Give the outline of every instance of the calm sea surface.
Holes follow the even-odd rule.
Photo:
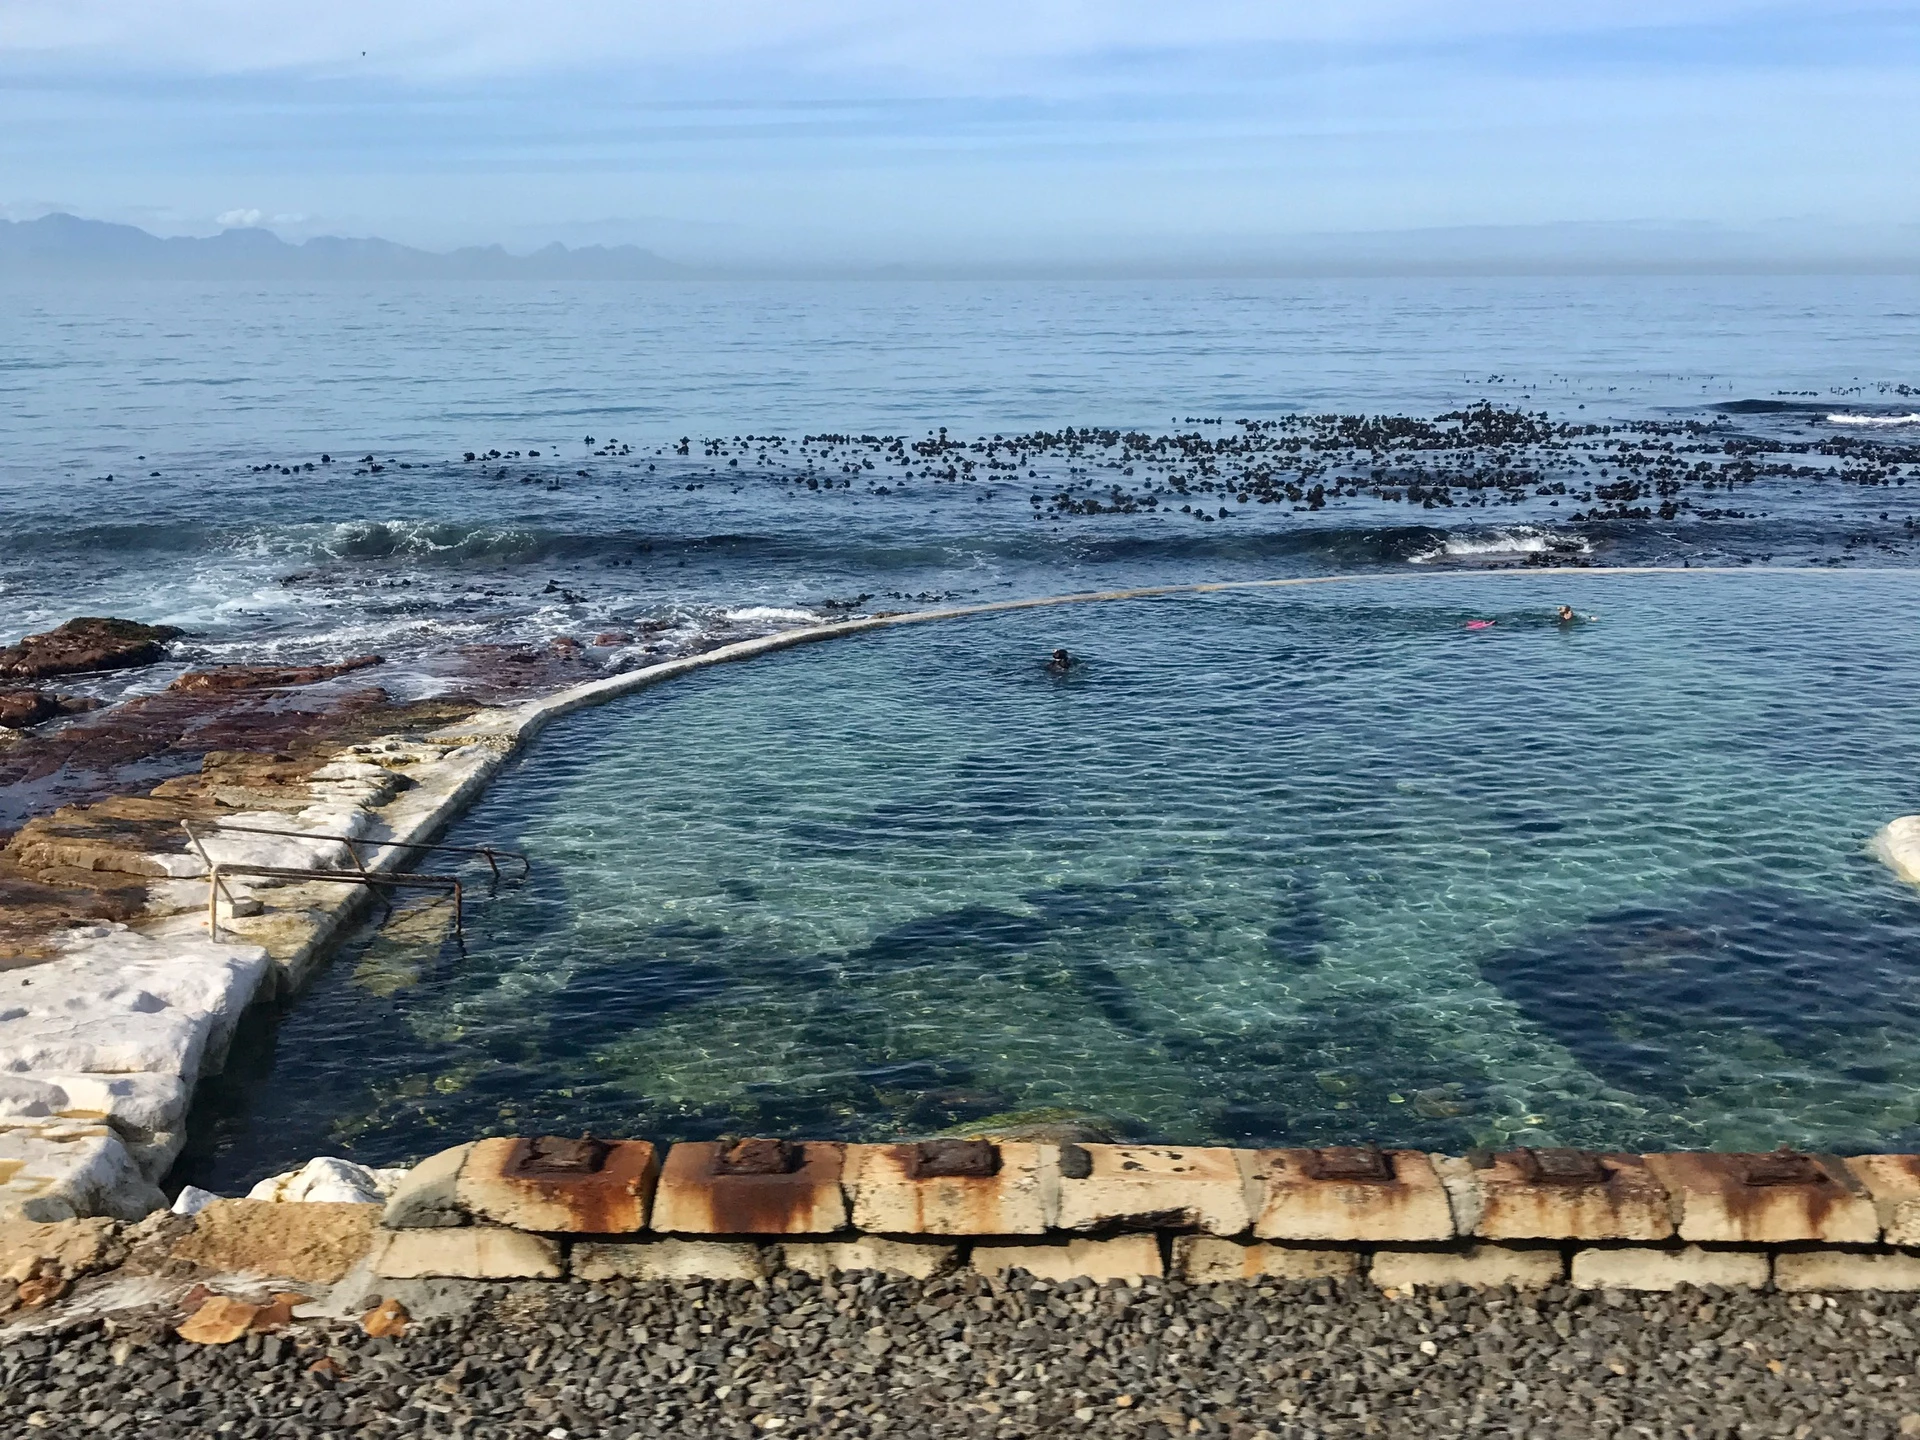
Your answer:
[[[809,434],[971,438],[1085,426],[1222,435],[1238,420],[1340,412],[1429,416],[1482,401],[1577,422],[1711,421],[1756,444],[1919,443],[1920,285],[1906,277],[1415,281],[334,287],[131,284],[0,290],[0,641],[87,612],[186,625],[182,663],[382,651],[395,693],[424,686],[406,660],[477,640],[536,641],[669,615],[689,633],[782,623],[839,596],[894,608],[1107,585],[1360,572],[1357,587],[1123,604],[876,636],[702,675],[556,727],[460,827],[537,853],[534,879],[478,899],[463,952],[428,912],[355,945],[285,1014],[249,1029],[227,1079],[209,1090],[183,1176],[230,1188],[318,1151],[400,1161],[485,1129],[908,1135],[1026,1113],[1083,1112],[1121,1133],[1197,1139],[1669,1145],[1920,1145],[1920,904],[1863,850],[1877,825],[1911,809],[1919,701],[1907,465],[1866,489],[1814,468],[1772,475],[1713,517],[1591,523],[1546,500],[1505,517],[1343,499],[1318,511],[1253,505],[1218,526],[1176,513],[1036,515],[1047,462],[1001,486],[802,489],[781,467]],[[1603,563],[1822,565],[1837,574],[1646,579],[1445,573],[1544,552]],[[1036,663],[1056,643],[1087,659],[1063,682]],[[1544,617],[1562,599],[1599,618],[1563,630]]]

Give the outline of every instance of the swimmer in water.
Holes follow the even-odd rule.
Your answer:
[[[1557,621],[1563,625],[1574,623],[1578,618],[1570,606],[1563,604],[1559,608],[1557,614]]]
[[[1052,653],[1046,667],[1048,673],[1055,675],[1066,675],[1077,663],[1066,648],[1056,648]]]

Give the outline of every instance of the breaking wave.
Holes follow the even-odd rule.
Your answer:
[[[1861,427],[1887,427],[1920,425],[1920,413],[1910,413],[1902,415],[1872,415],[1842,412],[1826,414],[1825,421],[1830,424]]]
[[[1454,560],[1467,560],[1508,555],[1518,556],[1541,555],[1573,556],[1590,554],[1593,546],[1585,538],[1532,527],[1514,527],[1487,531],[1451,534],[1438,537],[1430,547],[1407,557],[1411,563],[1424,564]]]

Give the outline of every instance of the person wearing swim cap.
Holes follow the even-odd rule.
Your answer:
[[[1046,667],[1049,674],[1058,675],[1066,675],[1077,663],[1066,648],[1055,648],[1052,653]]]

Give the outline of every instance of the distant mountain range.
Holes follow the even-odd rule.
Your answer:
[[[525,255],[514,255],[497,245],[436,253],[377,238],[316,237],[294,245],[263,228],[233,228],[211,237],[158,237],[136,227],[55,213],[23,223],[0,220],[0,274],[50,276],[115,275],[220,279],[319,278],[386,279],[618,279],[663,278],[689,273],[682,267],[634,245],[571,248],[555,243]]]
[[[428,280],[439,279],[622,280],[691,278],[1008,279],[1093,278],[1754,273],[1920,273],[1920,224],[1840,225],[1782,222],[1750,227],[1632,222],[1449,227],[1367,232],[1303,234],[1214,246],[1186,258],[922,263],[730,260],[684,265],[633,245],[568,247],[557,242],[528,254],[513,254],[498,245],[434,252],[375,238],[318,237],[292,244],[265,228],[234,228],[210,237],[158,237],[138,228],[57,213],[22,222],[0,221],[0,276],[132,276],[251,280],[270,279]]]

